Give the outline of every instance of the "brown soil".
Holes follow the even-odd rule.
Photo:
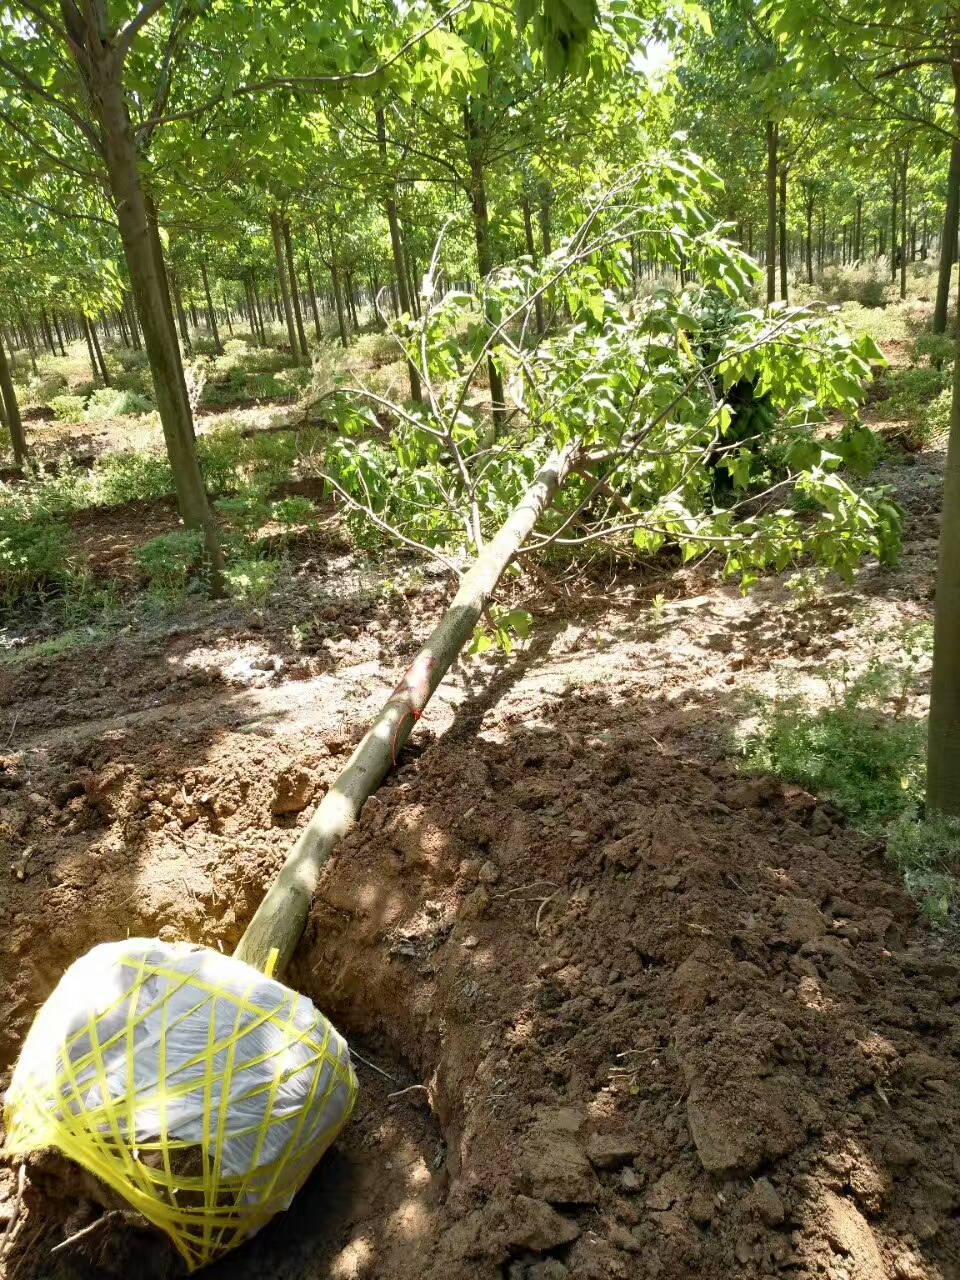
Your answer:
[[[839,587],[805,609],[774,581],[747,600],[707,579],[675,574],[662,619],[650,614],[650,583],[611,586],[602,605],[541,606],[527,653],[463,664],[442,687],[393,774],[329,867],[289,982],[312,996],[388,1081],[361,1061],[358,1113],[289,1212],[210,1272],[217,1277],[340,1280],[760,1277],[927,1280],[960,1278],[960,958],[920,921],[894,870],[826,804],[776,780],[737,777],[726,736],[750,715],[749,690],[790,677],[813,688],[823,659],[864,661],[863,634],[928,611],[938,456],[925,454],[903,472],[911,517],[909,554],[898,571],[864,570],[854,591]],[[318,589],[304,630],[283,613],[240,619],[226,607],[152,637],[133,635],[0,670],[0,833],[8,848],[0,876],[0,1088],[37,1008],[70,962],[98,941],[139,933],[233,948],[286,851],[444,601],[439,581],[405,593],[359,589],[350,557],[330,555],[307,570]],[[169,1257],[148,1237],[107,1229],[52,1255],[51,1248],[91,1221],[91,1208],[45,1196],[39,1179],[29,1185],[5,1261],[7,1279],[168,1275]],[[13,1203],[14,1173],[0,1173],[0,1222]]]

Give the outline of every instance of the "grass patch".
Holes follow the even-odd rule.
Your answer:
[[[901,657],[896,661],[873,660],[855,677],[843,668],[828,674],[829,701],[816,708],[806,698],[789,694],[762,707],[756,731],[741,745],[745,770],[773,774],[830,800],[862,834],[886,841],[888,855],[903,875],[907,887],[931,921],[940,926],[960,927],[960,819],[923,816],[926,722],[906,715],[905,708],[921,661],[932,645],[931,629],[926,624],[905,628],[900,638]]]
[[[874,661],[855,678],[840,677],[832,680],[829,704],[816,709],[800,695],[787,695],[762,708],[758,730],[744,745],[744,765],[749,771],[771,773],[830,799],[858,829],[869,835],[882,835],[885,825],[911,809],[922,797],[924,745],[924,726],[891,710],[891,700],[903,701],[905,672],[899,664]]]

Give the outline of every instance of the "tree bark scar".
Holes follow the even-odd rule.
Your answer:
[[[397,704],[404,707],[404,713],[398,721],[392,744],[392,760],[395,768],[397,761],[396,756],[398,739],[407,714],[411,715],[415,723],[419,719],[431,693],[430,686],[430,675],[435,665],[435,660],[429,650],[421,650],[406,671],[388,700],[388,704]]]

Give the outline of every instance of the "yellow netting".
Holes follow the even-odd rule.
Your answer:
[[[238,960],[202,948],[133,939],[98,947],[71,966],[31,1026],[5,1099],[8,1156],[52,1146],[103,1180],[171,1238],[193,1271],[241,1242],[289,1203],[353,1109],[357,1086],[346,1043],[309,1000]]]

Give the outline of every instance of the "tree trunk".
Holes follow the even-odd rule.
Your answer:
[[[187,319],[183,303],[179,275],[178,271],[172,268],[171,272],[173,297],[175,302],[177,316],[184,353],[188,355],[192,355],[192,349]]]
[[[65,358],[67,354],[66,351],[63,336],[63,332],[56,312],[52,312],[52,319],[58,343],[60,347],[60,355]]]
[[[396,202],[396,179],[391,175],[386,190],[384,202],[390,235],[400,312],[413,315],[406,276],[406,262]],[[376,124],[379,150],[381,161],[386,168],[388,158],[384,114],[382,107],[376,110]],[[418,369],[414,361],[408,360],[407,365],[411,399],[418,402],[422,400],[422,388]]]
[[[125,294],[124,301],[124,309],[126,313],[132,345],[135,351],[140,351],[142,347],[138,323],[136,315],[136,310],[132,296]]]
[[[200,264],[201,274],[205,297],[208,325],[214,339],[215,352],[217,356],[223,355],[223,348],[220,338],[209,283],[206,260],[202,259]]]
[[[41,327],[44,337],[45,342],[52,356],[56,359],[57,353],[52,332],[45,309],[41,309],[40,314]]]
[[[906,298],[907,262],[907,237],[908,219],[907,188],[909,153],[909,148],[905,147],[901,155],[899,180],[900,184],[901,226],[900,275],[900,288],[899,295],[902,301]]]
[[[81,313],[81,319],[87,346],[90,366],[94,385],[100,380],[100,372],[97,362],[92,339],[90,324],[85,314]]]
[[[32,372],[34,376],[38,376],[38,370],[35,345],[32,329],[29,323],[26,319],[21,310],[20,315],[20,323],[24,336],[30,359]]]
[[[779,241],[781,298],[785,302],[789,301],[788,280],[788,249],[787,226],[787,187],[788,165],[784,163],[780,166],[779,181]]]
[[[437,687],[476,627],[502,575],[561,486],[577,453],[576,444],[549,458],[494,539],[486,547],[464,578],[454,599],[304,829],[242,937],[234,955],[263,971],[271,951],[278,951],[274,974],[282,973],[292,957],[305,927],[321,870],[341,838],[356,824],[365,800],[376,791]]]
[[[345,272],[346,297],[348,304],[348,309],[351,323],[354,335],[360,332],[360,324],[356,304],[355,289],[352,272]]]
[[[535,270],[539,268],[539,263],[537,255],[533,231],[531,210],[529,199],[524,195],[522,199],[522,205],[527,253]],[[544,332],[544,318],[542,294],[538,292],[535,301],[535,312],[536,328],[538,336],[542,336]],[[635,277],[636,251],[635,242],[631,239],[632,273]]]
[[[767,185],[767,228],[766,251],[766,274],[767,280],[766,299],[768,305],[776,300],[777,207],[778,147],[778,126],[776,121],[768,119],[766,123],[767,161],[766,181]]]
[[[471,204],[475,234],[478,270],[481,282],[490,274],[493,268],[487,199],[482,148],[483,136],[481,128],[468,101],[463,108],[466,142],[470,166],[470,184],[468,193]],[[502,376],[491,350],[488,354],[488,372],[494,433],[498,433],[506,418],[505,396]],[[488,323],[495,324],[492,316],[487,312]]]
[[[806,201],[806,269],[808,286],[814,283],[812,246],[812,240],[814,205],[814,196],[808,195]]]
[[[96,320],[90,320],[90,334],[93,341],[93,350],[97,358],[97,363],[100,367],[100,375],[104,382],[104,387],[109,387],[110,383],[110,375],[106,368],[106,362],[104,359],[104,353],[100,345],[100,336],[97,332],[97,325]]]
[[[22,470],[26,465],[28,454],[25,436],[11,372],[2,341],[0,341],[0,393],[5,411],[6,424],[9,432],[16,466]]]
[[[160,240],[155,227],[153,235],[139,172],[135,141],[121,85],[122,64],[114,47],[97,42],[88,44],[85,57],[77,60],[81,76],[89,68],[92,100],[98,112],[102,129],[106,165],[125,258],[141,323],[160,417],[184,525],[203,532],[215,593],[221,589],[220,576],[223,566],[216,525],[206,493],[196,453],[192,415],[186,389],[162,262],[154,248],[153,239]]]
[[[121,306],[117,313],[117,318],[122,342],[124,346],[132,349],[132,345],[127,328],[123,311]]]
[[[928,725],[926,804],[928,812],[960,816],[960,330],[958,326],[953,370],[951,419],[945,472],[935,594],[934,645]]]
[[[320,343],[323,338],[323,333],[319,313],[312,272],[311,264],[308,258],[305,260],[308,294],[314,321],[316,338]]]
[[[284,219],[281,226],[285,250],[291,296],[298,337],[303,363],[310,364],[310,359],[301,308],[299,284],[297,278],[293,253],[291,229],[288,221]]]
[[[891,244],[890,262],[891,266],[891,280],[896,280],[898,267],[897,258],[898,215],[899,177],[899,154],[895,160],[893,176],[891,184],[891,212],[890,216]]]
[[[331,281],[333,290],[342,346],[346,349],[349,345],[349,341],[345,319],[343,298],[332,228],[328,226]],[[323,254],[323,247],[318,228],[315,225],[315,232],[320,249]]]
[[[862,234],[863,230],[862,224],[863,194],[858,194],[856,205],[855,234],[855,259],[858,263],[862,258],[863,254],[863,238]]]
[[[226,295],[225,287],[222,283],[221,288],[221,298],[229,335],[233,337],[233,330],[231,308]]]
[[[933,332],[938,333],[946,332],[949,308],[955,249],[960,228],[960,138],[955,137],[951,146],[945,214],[941,244],[936,298],[933,323]],[[960,113],[960,88],[955,95],[955,113]]]
[[[275,254],[276,267],[282,300],[283,310],[291,353],[295,364],[300,364],[300,354],[284,259],[283,240],[280,215],[276,211],[269,213]]]
[[[261,344],[264,348],[268,345],[262,306],[255,275],[251,271],[251,287],[257,315],[259,321],[261,340]]]

